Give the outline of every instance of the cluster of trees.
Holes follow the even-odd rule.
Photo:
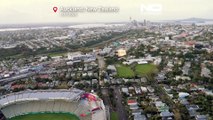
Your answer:
[[[213,98],[213,97],[209,95],[199,94],[199,95],[191,97],[188,99],[194,104],[199,105],[200,108],[199,111],[200,112],[203,114],[209,114],[209,116],[213,116],[213,106],[212,108],[213,104],[212,102]]]
[[[11,58],[15,56],[21,56],[25,57],[29,56],[33,56],[41,54],[56,53],[66,52],[67,51],[66,49],[61,47],[57,47],[49,49],[45,48],[40,48],[36,50],[29,49],[27,46],[23,45],[19,46],[17,46],[13,48],[7,49],[2,48],[0,49],[0,53],[1,59],[7,58]]]
[[[106,36],[102,36],[98,39],[96,40],[90,40],[84,44],[84,47],[89,47],[96,44],[109,40],[115,37],[116,36],[123,34],[125,33],[121,33],[113,32],[115,33],[110,33],[112,34]]]
[[[144,53],[145,46],[144,45],[140,45],[139,47],[135,49],[136,48],[130,48],[128,51],[128,55],[133,55],[137,57],[135,58],[144,57],[145,54]]]
[[[111,65],[117,63],[118,60],[117,57],[106,57],[106,61],[105,61],[107,65]]]
[[[16,55],[21,54],[26,54],[27,52],[31,53],[33,51],[29,49],[25,46],[17,46],[14,48],[7,49],[1,48],[0,50],[0,54],[1,58],[3,58]]]

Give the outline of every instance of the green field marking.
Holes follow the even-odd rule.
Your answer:
[[[116,66],[118,77],[123,78],[131,78],[135,76],[134,72],[129,66],[123,65],[116,65]]]
[[[119,120],[117,112],[112,112],[110,118],[110,120]]]
[[[62,56],[67,56],[67,52],[63,52],[61,53],[50,53],[47,55],[51,57]]]
[[[156,65],[152,64],[137,64],[131,67],[127,65],[116,64],[118,65],[116,65],[117,73],[118,77],[121,78],[132,78],[136,75],[143,76],[149,75],[153,73],[156,73],[158,70]]]
[[[142,76],[157,72],[157,67],[155,65],[151,64],[137,64],[135,67],[135,73],[138,75]]]
[[[80,120],[75,114],[67,113],[51,113],[46,112],[42,113],[30,113],[23,115],[17,116],[10,119],[8,120]]]

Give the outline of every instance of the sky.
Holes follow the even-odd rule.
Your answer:
[[[144,19],[153,21],[164,20],[169,20],[182,19],[194,17],[199,18],[208,18],[213,19],[212,12],[213,14],[213,0],[0,0],[0,24],[17,24],[40,23],[51,23],[76,22],[89,23],[94,22],[92,23],[101,22],[125,22],[130,20],[130,18],[140,21],[143,21]],[[69,16],[61,16],[62,13],[60,9],[61,7],[77,7],[83,7],[115,7],[119,8],[119,12],[109,13],[98,13],[100,12],[90,13],[86,12],[82,13],[78,13],[78,15],[73,17]],[[59,9],[56,13],[52,10],[54,6],[58,7]]]

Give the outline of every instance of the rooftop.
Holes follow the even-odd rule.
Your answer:
[[[29,101],[34,100],[38,100],[55,99],[59,99],[72,100],[70,101],[77,99],[80,95],[84,93],[84,91],[76,89],[72,89],[70,90],[44,90],[28,91],[24,91],[16,93],[14,93],[6,95],[0,97],[0,107],[3,107],[16,102],[24,101],[28,100]]]

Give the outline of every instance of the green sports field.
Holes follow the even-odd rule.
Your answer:
[[[156,73],[157,71],[157,67],[155,65],[151,64],[139,64],[135,66],[135,70],[136,74],[142,76],[147,75],[152,73]]]
[[[131,67],[128,65],[124,65],[118,64],[116,65],[117,73],[118,77],[121,78],[132,78],[136,75],[141,76],[151,75],[149,74],[156,73],[158,71],[157,66],[153,64],[137,64]]]
[[[110,118],[110,120],[119,120],[118,115],[118,113],[116,112],[112,112]]]
[[[116,68],[118,73],[118,77],[123,78],[131,78],[135,76],[134,72],[129,66],[125,65],[116,65]]]
[[[31,114],[23,115],[15,117],[14,117],[8,120],[80,120],[78,117],[72,114],[66,113],[35,113]]]

